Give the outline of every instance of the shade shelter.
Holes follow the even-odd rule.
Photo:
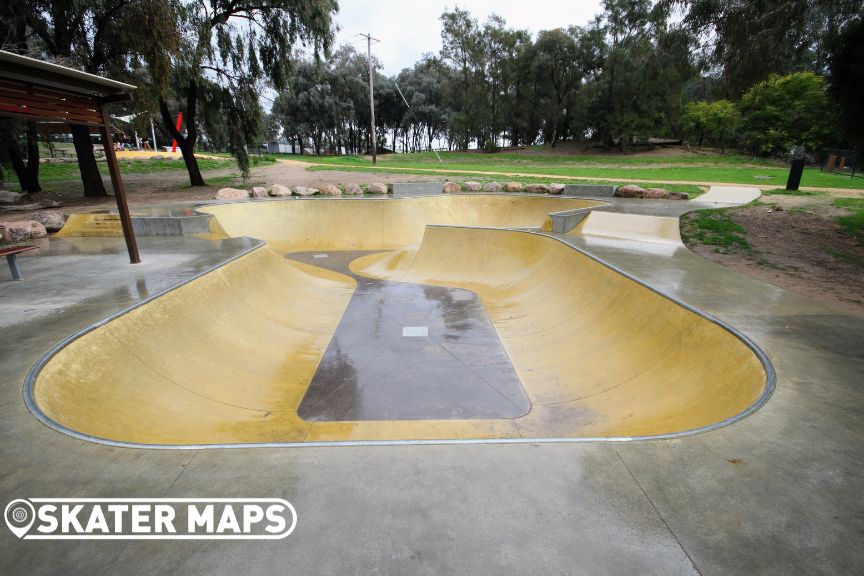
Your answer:
[[[130,260],[134,264],[140,261],[124,188],[115,152],[107,116],[104,110],[105,105],[114,102],[128,101],[134,86],[47,62],[0,50],[0,117],[13,117],[27,119],[54,129],[60,126],[76,124],[87,126],[101,135],[112,184]]]

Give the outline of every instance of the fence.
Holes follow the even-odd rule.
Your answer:
[[[831,149],[825,149],[821,167],[821,171],[837,174],[847,175],[854,178],[856,175],[861,176],[860,167],[858,164],[858,154],[853,150]]]

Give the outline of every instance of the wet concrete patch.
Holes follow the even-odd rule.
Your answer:
[[[347,268],[350,262],[369,251],[329,252],[327,258],[315,258],[314,252],[292,253],[289,258],[349,275],[357,280],[357,288],[307,390],[298,410],[299,417],[311,421],[358,421],[373,420],[517,418],[528,412],[530,405],[519,379],[477,294],[469,290],[371,279],[355,275]],[[427,336],[403,336],[406,328],[425,328]],[[409,330],[410,335],[423,332]]]

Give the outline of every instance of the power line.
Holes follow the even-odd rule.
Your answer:
[[[421,124],[419,120],[396,82],[394,80],[394,84],[399,94],[405,103],[408,109],[411,113],[415,120],[418,125]],[[440,156],[434,148],[431,149],[435,154],[439,161],[439,163],[443,164],[443,162],[440,157]],[[431,146],[431,138],[430,140],[430,148]]]

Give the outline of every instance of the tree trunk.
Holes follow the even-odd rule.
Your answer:
[[[197,138],[196,109],[197,103],[197,85],[193,79],[189,84],[187,95],[187,104],[185,114],[187,133],[185,137],[177,128],[173,120],[167,103],[163,97],[159,97],[160,114],[164,125],[171,137],[176,140],[180,148],[189,177],[191,186],[206,186],[206,185],[194,154],[194,149]]]
[[[72,125],[71,130],[80,173],[84,190],[84,197],[93,197],[106,196],[107,194],[96,160],[90,135],[90,130],[87,126],[79,125]]]
[[[26,132],[27,153],[28,155],[26,169],[29,193],[42,191],[39,181],[39,152],[37,131],[36,124],[32,122],[28,122]]]
[[[7,151],[10,162],[18,180],[22,192],[29,192],[26,166],[21,155],[18,145],[14,140],[10,139],[7,146]]]
[[[182,141],[178,140],[178,146],[180,147],[186,168],[190,178],[190,184],[193,186],[206,186],[206,183],[200,171],[194,152],[194,143],[185,137]]]
[[[553,122],[551,138],[551,147],[557,147],[558,131],[559,114],[556,112]]]

